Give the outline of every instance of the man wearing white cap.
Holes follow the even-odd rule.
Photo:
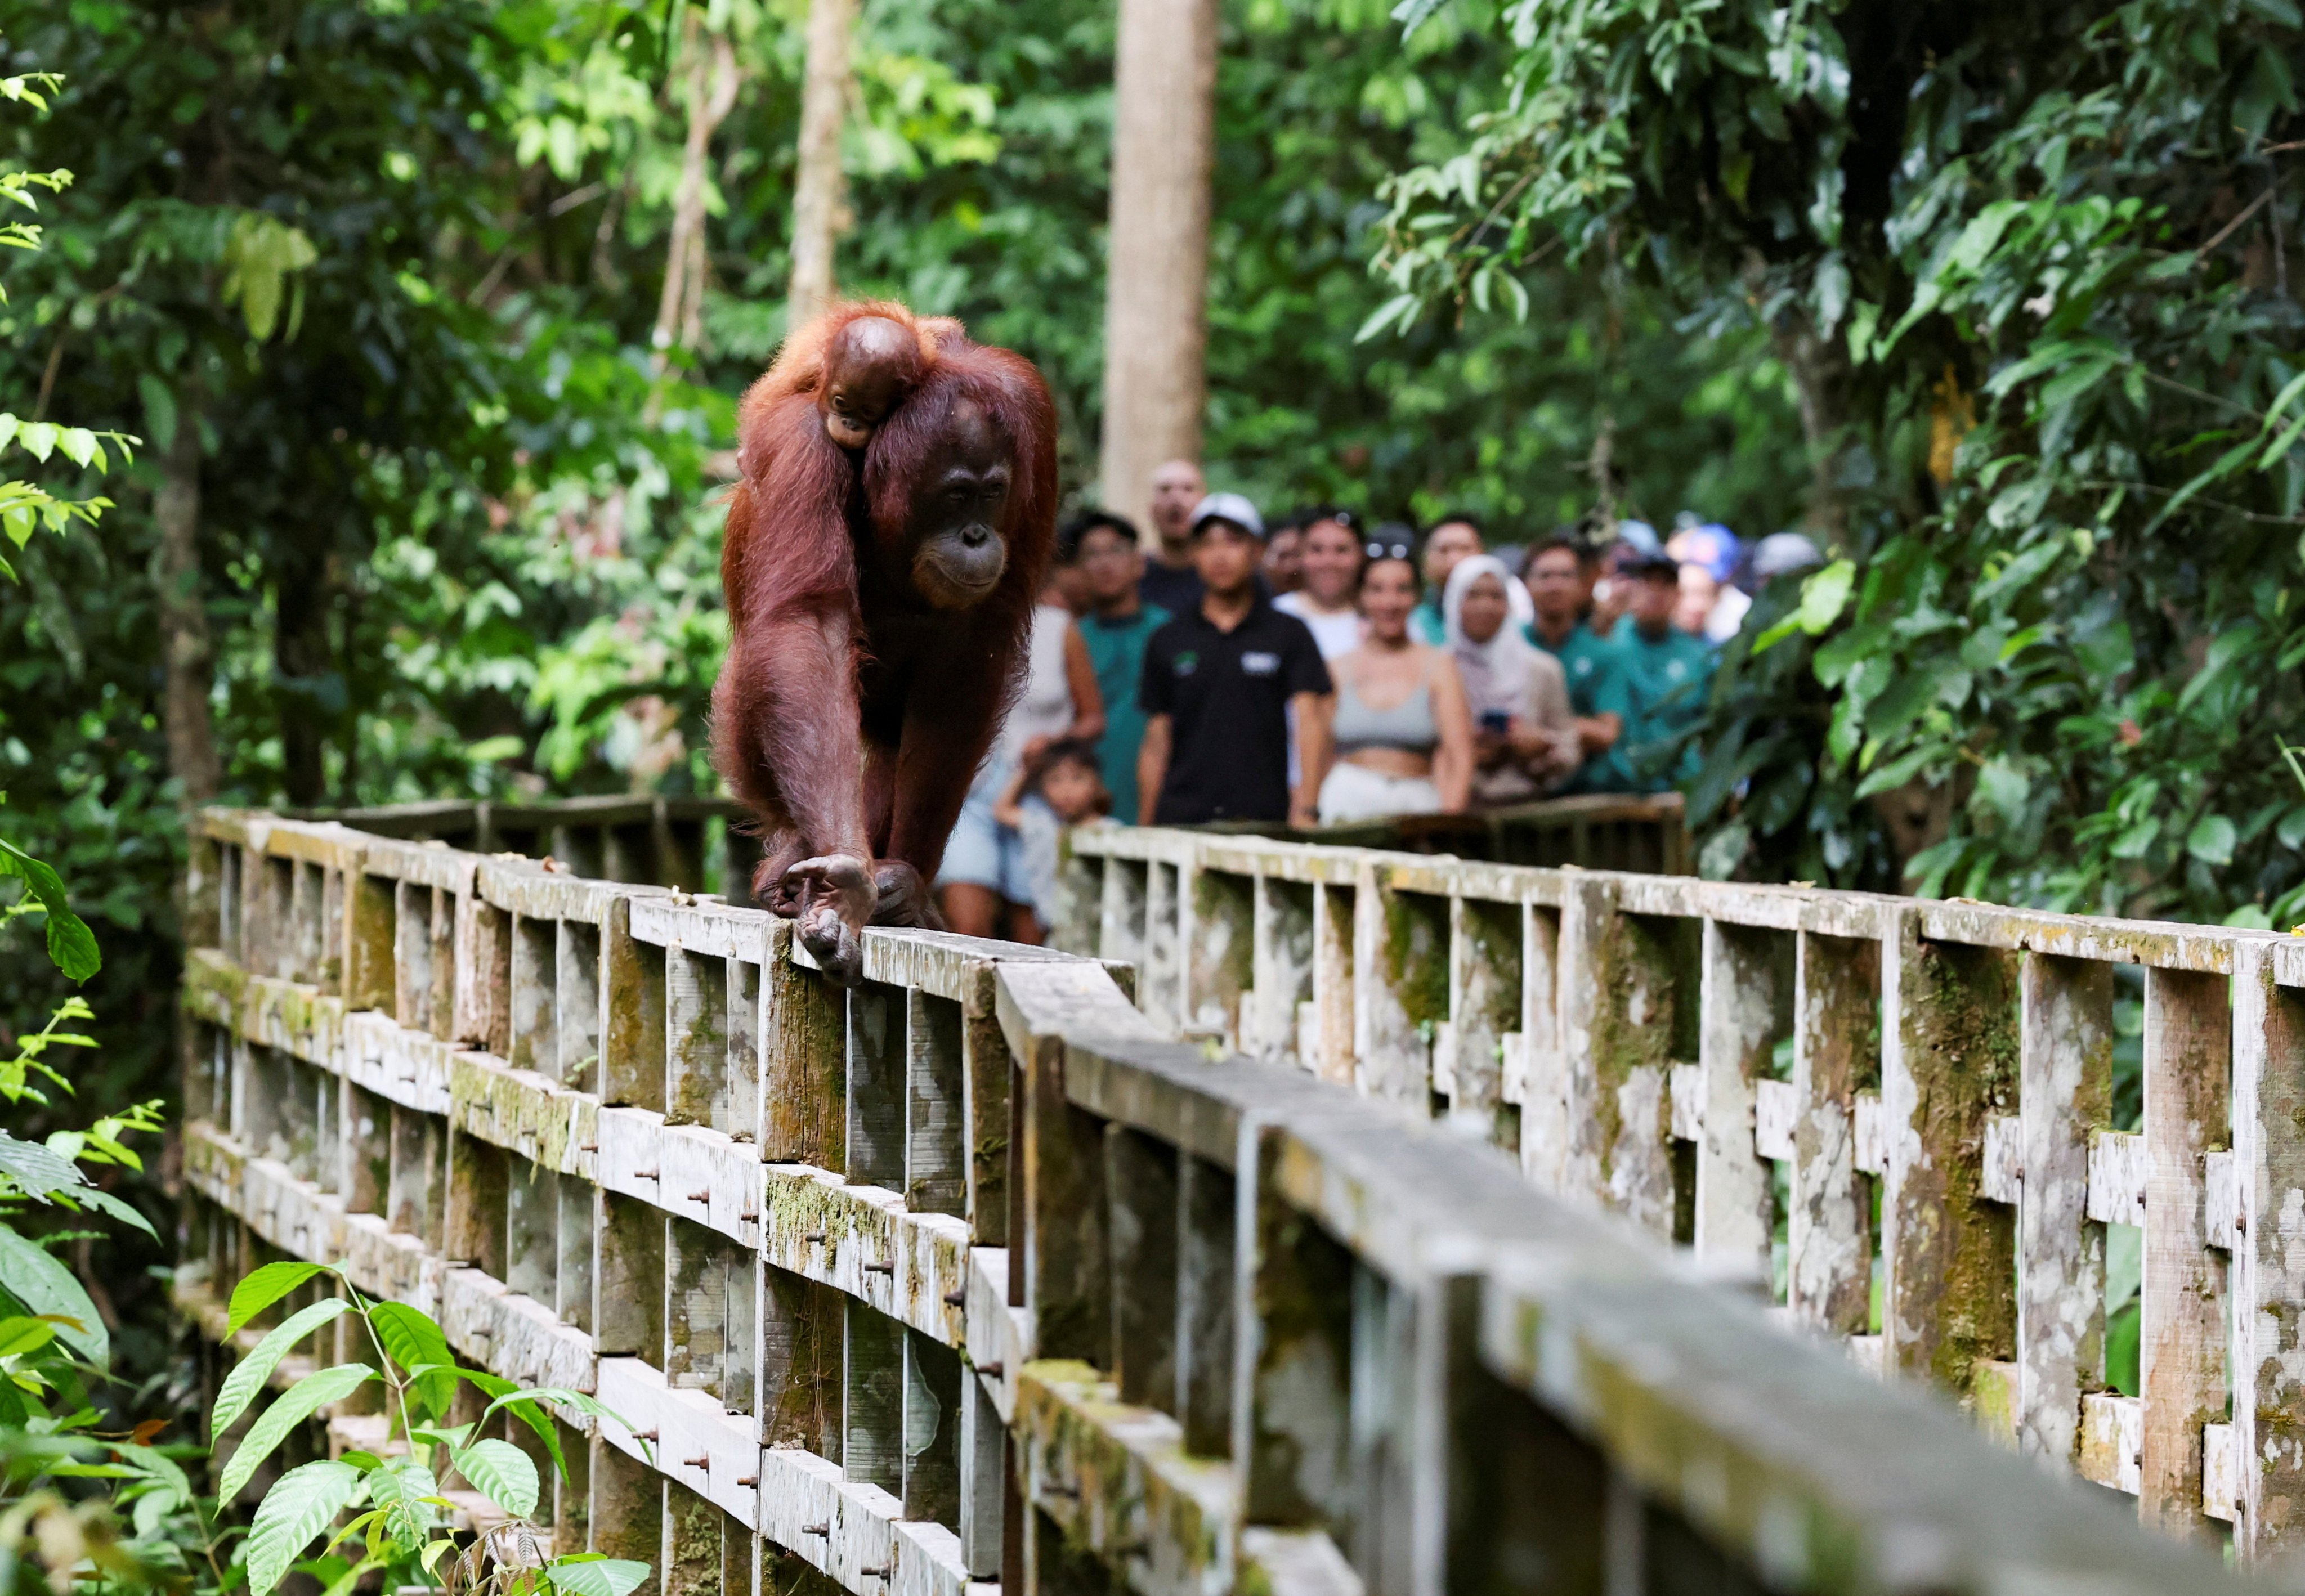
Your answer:
[[[1257,582],[1264,528],[1256,509],[1239,494],[1220,493],[1206,496],[1193,511],[1190,539],[1195,568],[1204,588],[1198,604],[1153,633],[1145,653],[1141,698],[1147,722],[1138,763],[1140,820],[1147,824],[1188,824],[1221,819],[1312,822],[1314,794],[1289,781],[1292,710],[1299,771],[1323,770],[1323,717],[1312,711],[1332,687],[1314,637],[1301,620],[1276,610]]]

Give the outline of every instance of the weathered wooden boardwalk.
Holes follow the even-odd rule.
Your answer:
[[[845,1591],[865,1596],[1219,1592],[2182,1592],[2224,1588],[2218,1541],[2264,1566],[2305,1540],[2305,938],[1147,830],[1077,837],[1065,953],[914,932],[871,932],[860,989],[829,987],[776,919],[702,896],[319,822],[211,810],[200,818],[189,888],[188,1254],[179,1299],[207,1321],[240,1272],[282,1254],[339,1261],[362,1288],[426,1305],[470,1363],[596,1393],[626,1422],[567,1427],[575,1474],[549,1502],[555,1541],[651,1560],[665,1596]],[[597,806],[543,816],[532,845],[593,867],[702,883],[703,820],[659,807],[622,844]],[[2143,1397],[2105,1388],[2105,1225],[2144,1227]],[[2144,968],[2144,1131],[2110,1130],[2116,965]],[[340,1412],[307,1445],[371,1444],[377,1420]],[[1772,1241],[1782,1215],[1784,1304],[1771,1305]]]

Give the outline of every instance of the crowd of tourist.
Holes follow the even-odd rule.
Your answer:
[[[1670,537],[1637,520],[1562,527],[1532,547],[1490,547],[1488,530],[1472,514],[1445,514],[1423,531],[1317,505],[1269,525],[1244,496],[1208,491],[1197,466],[1172,462],[1152,481],[1150,548],[1123,517],[1091,511],[1066,524],[1033,624],[1023,691],[968,796],[937,884],[953,930],[1037,942],[1051,917],[1059,831],[1090,823],[1331,822],[1490,808],[1566,794],[1663,792],[1691,773],[1718,649],[1739,631],[1762,582],[1821,563],[1807,538],[1784,531],[1752,543],[1686,514]]]

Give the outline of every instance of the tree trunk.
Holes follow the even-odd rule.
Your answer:
[[[209,707],[212,658],[198,548],[200,505],[200,434],[196,407],[188,394],[183,400],[173,436],[159,458],[161,481],[155,494],[154,516],[159,538],[153,562],[164,670],[164,722],[170,773],[181,783],[183,801],[189,808],[211,801],[220,789],[220,771]]]
[[[834,257],[837,242],[851,225],[841,154],[841,132],[852,89],[850,56],[857,0],[812,0],[794,207],[792,263],[787,326],[795,331],[828,306],[835,296]]]
[[[1820,336],[1805,307],[1795,306],[1778,316],[1772,327],[1773,347],[1792,378],[1812,471],[1807,521],[1828,546],[1838,547],[1845,540],[1847,512],[1845,482],[1852,447],[1848,430],[1848,386],[1850,374],[1845,343],[1841,336]]]
[[[1204,387],[1205,311],[1217,29],[1216,0],[1119,0],[1108,274],[1101,477],[1103,505],[1131,518],[1150,539],[1151,478],[1159,466],[1172,459],[1199,460]]]
[[[740,82],[734,47],[727,33],[702,37],[697,11],[688,11],[684,48],[687,62],[688,125],[681,175],[677,189],[659,311],[651,339],[653,369],[661,374],[673,345],[693,349],[700,341],[704,278],[707,166],[710,139],[734,106]]]
[[[341,691],[328,636],[328,618],[335,595],[333,560],[326,548],[315,539],[293,539],[284,544],[275,565],[274,698],[282,746],[284,794],[292,807],[316,807],[326,802],[326,777],[323,753]]]

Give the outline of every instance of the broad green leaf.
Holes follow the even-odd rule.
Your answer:
[[[28,893],[38,900],[47,917],[47,945],[51,960],[70,980],[84,981],[100,968],[101,958],[93,933],[69,905],[64,885],[52,868],[0,837],[0,876],[14,875],[24,880]]]
[[[212,1442],[225,1431],[255,1398],[282,1359],[300,1341],[350,1310],[350,1304],[342,1298],[329,1298],[304,1308],[267,1335],[227,1376],[220,1387],[212,1409],[209,1432]]]
[[[386,1534],[405,1552],[423,1543],[440,1520],[434,1500],[440,1492],[432,1471],[407,1458],[388,1459],[373,1472],[369,1498],[385,1514]]]
[[[324,1269],[322,1265],[303,1261],[282,1261],[262,1266],[247,1276],[235,1287],[229,1301],[227,1336],[236,1334],[250,1320]]]
[[[444,1416],[454,1396],[456,1380],[454,1355],[437,1323],[426,1314],[404,1303],[385,1303],[370,1309],[369,1320],[387,1355],[404,1375],[413,1375],[409,1392],[417,1420]]]
[[[490,1439],[478,1441],[455,1454],[455,1467],[476,1489],[515,1516],[526,1517],[533,1514],[540,1493],[540,1481],[534,1464],[525,1454],[508,1441]]]
[[[483,1421],[502,1407],[541,1439],[561,1478],[568,1478],[567,1464],[559,1440],[556,1422],[535,1394],[523,1392],[515,1382],[484,1371],[468,1370],[460,1371],[463,1377],[493,1399],[482,1415]]]
[[[19,1140],[0,1130],[0,1174],[13,1181],[24,1195],[46,1204],[51,1193],[64,1193],[83,1195],[77,1189],[86,1185],[86,1177],[74,1162],[41,1143]]]
[[[132,1205],[110,1193],[91,1185],[74,1188],[63,1194],[68,1201],[93,1209],[157,1239],[156,1231],[144,1215]]]
[[[638,1561],[599,1558],[583,1559],[558,1558],[545,1566],[545,1574],[555,1588],[569,1596],[627,1596],[650,1575],[650,1565]]]
[[[0,1285],[33,1315],[51,1317],[64,1340],[90,1362],[101,1367],[108,1365],[109,1346],[107,1329],[88,1295],[68,1269],[48,1252],[0,1221]]]
[[[2209,814],[2197,820],[2187,836],[2187,853],[2210,865],[2222,866],[2231,864],[2238,838],[2236,827],[2231,819],[2220,814]]]
[[[343,1399],[375,1376],[375,1371],[363,1363],[336,1365],[308,1376],[274,1402],[259,1416],[227,1462],[218,1482],[218,1499],[228,1502],[236,1496],[256,1470],[296,1425],[300,1424],[324,1405]]]
[[[46,1320],[26,1316],[13,1316],[0,1320],[0,1358],[20,1356],[47,1345],[55,1337],[57,1327]]]
[[[322,1461],[306,1464],[284,1474],[269,1490],[255,1513],[245,1549],[250,1596],[268,1596],[307,1546],[361,1494],[365,1481],[360,1470],[343,1462]]]

